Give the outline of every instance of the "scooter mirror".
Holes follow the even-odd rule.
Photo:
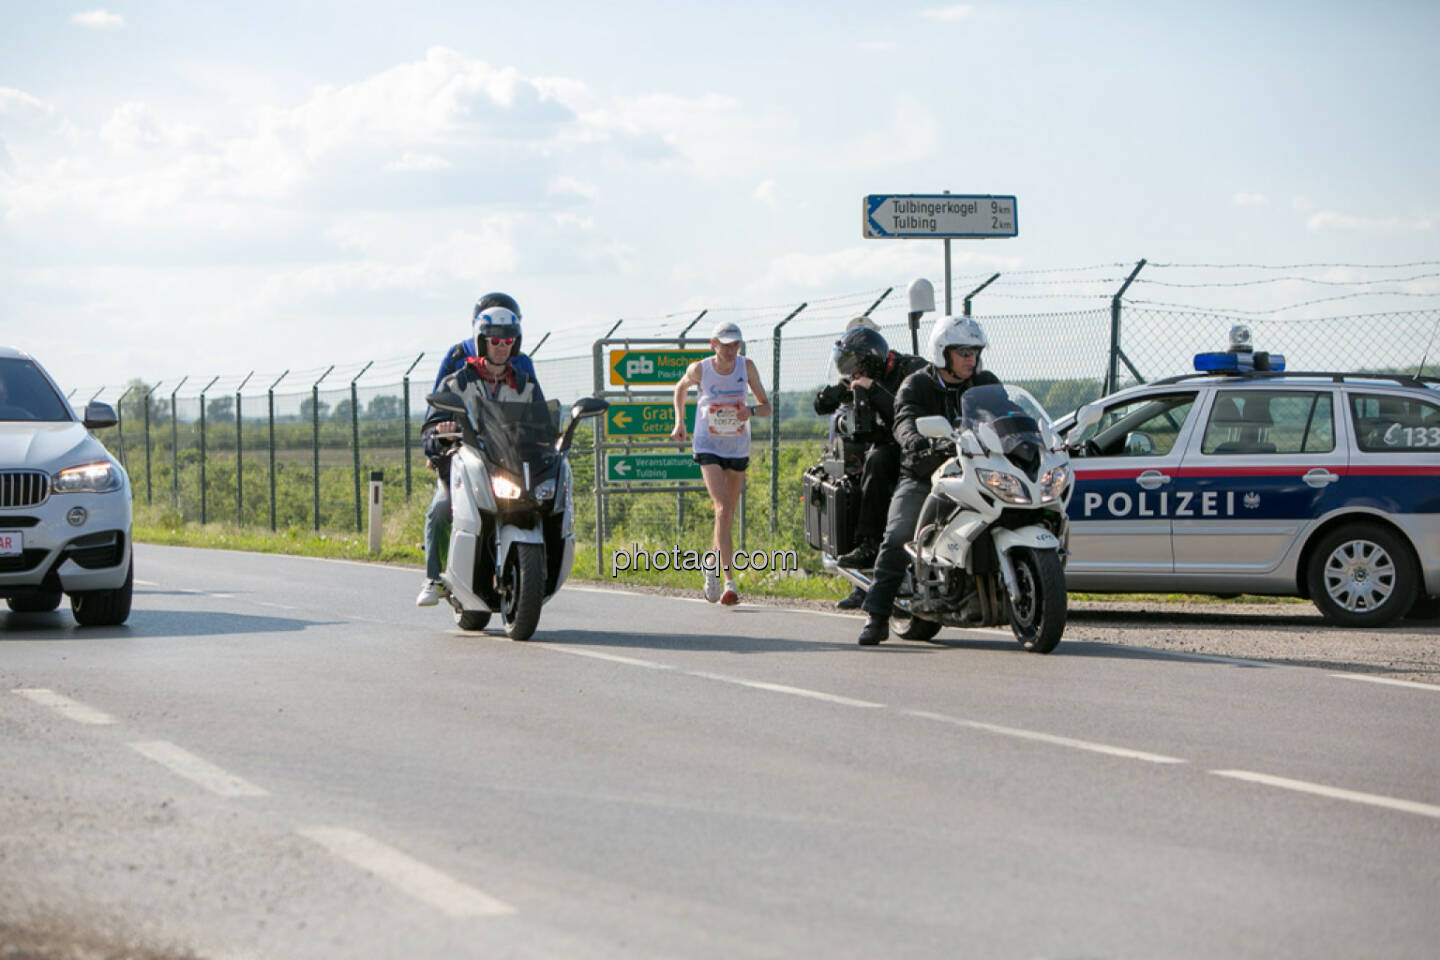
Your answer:
[[[608,409],[609,402],[601,398],[591,397],[581,397],[572,407],[570,412],[572,420],[600,415]]]
[[[949,438],[952,433],[952,428],[949,422],[945,417],[936,415],[917,418],[915,422],[916,430],[923,436],[933,438]]]
[[[459,394],[451,390],[441,390],[441,391],[428,395],[426,399],[428,404],[438,410],[451,413],[464,415],[466,411],[463,399]]]

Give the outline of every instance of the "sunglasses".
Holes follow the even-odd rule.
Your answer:
[[[492,345],[510,345],[515,342],[515,338],[504,338],[490,337],[488,342]]]
[[[980,351],[973,348],[955,348],[955,355],[961,358],[973,358],[978,357]]]

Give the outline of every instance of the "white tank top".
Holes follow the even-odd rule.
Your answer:
[[[726,458],[748,457],[750,453],[750,435],[749,422],[740,420],[739,409],[745,405],[748,386],[748,362],[743,355],[737,355],[733,372],[726,374],[717,373],[713,366],[713,357],[702,360],[693,442],[693,448],[696,453],[707,453]]]

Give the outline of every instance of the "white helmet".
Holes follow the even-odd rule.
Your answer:
[[[970,347],[979,351],[988,346],[988,338],[978,323],[972,318],[964,316],[947,316],[937,318],[929,338],[927,359],[938,368],[945,369],[949,366],[945,350],[950,347]]]

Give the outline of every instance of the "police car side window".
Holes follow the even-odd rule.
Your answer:
[[[1329,391],[1221,390],[1216,396],[1202,441],[1201,453],[1208,455],[1260,455],[1328,452],[1334,448],[1333,407]]]
[[[1350,394],[1350,405],[1356,429],[1357,442],[1361,450],[1370,452],[1440,451],[1440,405],[1418,398],[1388,395]]]
[[[1167,455],[1173,448],[1176,439],[1194,404],[1195,393],[1183,393],[1174,395],[1148,396],[1106,409],[1099,422],[1083,434],[1067,438],[1077,456],[1151,457]]]

